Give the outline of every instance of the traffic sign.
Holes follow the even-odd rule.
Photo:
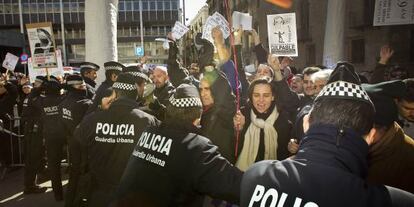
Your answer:
[[[140,57],[144,56],[144,48],[142,47],[135,47],[135,52],[136,56],[140,56]]]
[[[21,54],[20,58],[21,64],[27,64],[28,58],[28,54],[24,53],[22,54]]]

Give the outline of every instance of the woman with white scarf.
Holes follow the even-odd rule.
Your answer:
[[[240,130],[238,153],[238,158],[236,164],[238,168],[244,171],[248,169],[253,163],[263,160],[281,160],[286,158],[290,155],[287,149],[291,128],[291,124],[288,120],[288,115],[284,112],[278,111],[276,104],[275,90],[269,80],[263,77],[252,82],[249,89],[249,102],[246,107],[241,109],[235,116],[233,120],[235,129]]]

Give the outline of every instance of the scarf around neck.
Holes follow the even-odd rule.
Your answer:
[[[250,110],[251,119],[251,123],[248,128],[246,132],[242,151],[236,164],[236,167],[243,171],[247,170],[251,165],[255,162],[259,147],[260,141],[260,132],[262,128],[264,131],[264,142],[265,150],[264,159],[277,159],[277,144],[278,134],[273,125],[278,118],[279,114],[276,107],[274,107],[272,112],[266,120],[261,119],[257,117],[253,110],[254,109]]]

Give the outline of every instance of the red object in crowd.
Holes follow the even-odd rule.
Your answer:
[[[292,0],[265,0],[268,2],[280,7],[287,9],[291,8],[292,4]]]

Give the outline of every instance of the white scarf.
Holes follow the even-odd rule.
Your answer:
[[[245,138],[242,151],[236,163],[236,167],[243,171],[247,170],[255,161],[257,156],[258,151],[260,142],[260,130],[264,128],[264,144],[265,148],[264,157],[265,160],[272,159],[277,159],[277,144],[278,134],[274,127],[274,122],[278,119],[279,114],[275,106],[273,111],[270,115],[265,121],[262,119],[258,119],[255,113],[251,109],[251,123],[245,134]]]

